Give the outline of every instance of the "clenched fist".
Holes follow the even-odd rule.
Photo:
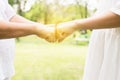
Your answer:
[[[59,42],[63,41],[64,39],[70,35],[75,31],[76,31],[75,25],[77,25],[73,22],[66,22],[58,24],[56,28],[56,33],[55,31],[56,35],[56,40]]]
[[[47,25],[40,25],[38,24],[36,28],[36,35],[48,41],[49,42],[60,42],[64,40],[64,39],[70,35],[75,31],[76,31],[75,24],[76,26],[75,22],[71,22],[73,21],[69,22],[66,22],[54,25],[55,24]]]
[[[47,25],[42,25],[42,26],[38,24],[36,28],[36,34],[37,36],[42,38],[48,41],[49,42],[55,42],[56,41],[55,34],[55,29],[53,24]]]

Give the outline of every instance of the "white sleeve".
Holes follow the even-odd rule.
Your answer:
[[[16,14],[12,7],[11,7],[7,2],[6,7],[5,13],[9,21],[15,14],[16,16]]]
[[[118,2],[117,3],[111,10],[113,13],[120,15],[120,1]]]

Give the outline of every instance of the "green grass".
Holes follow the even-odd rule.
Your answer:
[[[13,80],[82,80],[83,71],[87,46],[79,46],[72,43],[71,44],[72,40],[70,38],[66,40],[62,43],[58,44],[54,43],[54,44],[47,43],[46,41],[39,39],[36,37],[31,36],[29,37],[25,37],[21,39],[20,38],[21,42],[17,43],[16,48],[15,65],[16,73],[14,77],[13,76]]]

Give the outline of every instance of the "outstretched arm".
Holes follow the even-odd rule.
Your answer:
[[[33,22],[22,17],[18,15],[13,16],[10,20],[11,21],[8,21],[0,20],[0,26],[1,24],[0,29],[0,39],[14,38],[19,37],[30,35],[36,35],[41,38],[45,39],[50,42],[54,42],[55,40],[54,32],[54,28],[52,27],[48,27],[52,25],[44,25],[40,23],[34,22]]]
[[[76,23],[75,28],[80,29],[98,29],[109,28],[113,28],[120,27],[120,15],[118,15],[112,12],[109,12],[100,16],[93,17],[81,20],[76,20],[75,23]]]
[[[45,39],[50,42],[55,42],[56,39],[55,38],[54,25],[49,24],[51,25],[45,25],[39,22],[38,24],[38,22],[34,22],[27,19],[21,16],[17,15],[16,15],[14,16],[10,19],[10,22],[25,23],[35,25],[36,34],[40,37]]]
[[[35,28],[37,27],[33,24],[19,23],[12,22],[1,20],[0,21],[0,37],[1,39],[12,38],[24,36],[33,34],[37,33],[36,32]],[[41,25],[41,27],[42,27],[42,26]]]
[[[120,27],[120,15],[118,15],[112,12],[109,12],[100,16],[92,17],[84,19],[79,20],[75,20],[59,24],[57,28],[58,41],[60,41],[64,40],[64,38],[68,36],[74,32],[75,31],[81,29],[100,29],[109,28],[113,28]]]

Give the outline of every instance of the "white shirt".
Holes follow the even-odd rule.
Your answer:
[[[92,33],[92,35],[90,41],[87,57],[86,63],[85,67],[83,80],[120,80],[120,27],[118,28],[106,29],[94,30]],[[96,16],[100,15],[99,16],[107,12],[111,11],[116,14],[120,15],[120,0],[99,0],[98,9],[97,7],[98,11],[95,14]]]
[[[15,47],[15,43],[14,39],[1,39],[0,42],[0,80],[5,77],[12,77],[10,76],[14,75],[14,67],[13,63],[14,57]],[[12,18],[15,14],[15,13],[11,6],[9,5],[7,0],[0,0],[0,19],[2,19],[7,21],[11,20],[9,19]]]
[[[112,8],[111,11],[119,15],[120,15],[120,1],[118,1],[115,6],[115,7]]]

